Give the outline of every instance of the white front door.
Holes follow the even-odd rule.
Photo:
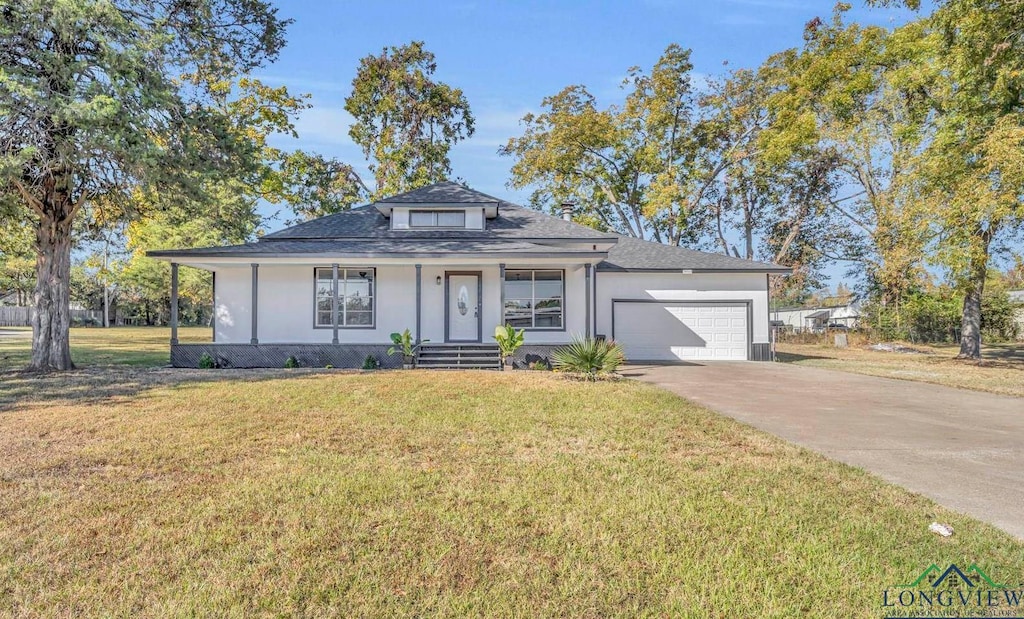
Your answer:
[[[447,341],[480,341],[479,274],[453,274],[447,276],[448,281],[447,318]]]

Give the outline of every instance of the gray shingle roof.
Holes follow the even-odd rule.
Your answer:
[[[611,248],[607,259],[596,266],[598,271],[621,272],[639,270],[653,270],[676,271],[686,269],[697,271],[718,271],[722,272],[737,271],[789,273],[790,269],[777,265],[752,261],[721,254],[705,252],[637,239],[632,237],[620,236],[618,242]]]
[[[487,195],[454,182],[446,181],[423,187],[382,199],[378,202],[391,204],[426,203],[440,204],[481,203],[487,202],[494,203],[501,203],[500,199]]]
[[[177,257],[281,256],[328,254],[340,257],[389,256],[499,255],[590,256],[600,261],[604,254],[590,249],[538,244],[527,241],[589,241],[614,243],[605,260],[596,265],[600,271],[709,271],[790,272],[787,268],[722,255],[675,247],[599,231],[508,202],[451,182],[444,182],[400,194],[380,201],[387,204],[498,204],[498,217],[486,221],[486,230],[391,230],[388,219],[372,204],[305,222],[265,236],[256,243],[224,247],[152,251],[149,256],[166,258]]]
[[[399,239],[420,238],[476,238],[613,240],[615,236],[538,212],[453,183],[440,183],[388,198],[386,202],[414,203],[414,199],[421,203],[439,204],[450,203],[478,203],[489,202],[498,204],[498,216],[487,221],[486,230],[444,231],[418,230],[390,230],[389,220],[371,204],[313,220],[264,236],[263,240],[332,238],[339,239],[374,238],[378,239],[393,238]]]
[[[152,257],[174,257],[178,256],[203,257],[257,256],[262,257],[320,255],[343,257],[378,257],[382,256],[411,257],[442,257],[450,255],[491,257],[505,255],[513,256],[520,255],[601,257],[604,253],[585,249],[544,246],[522,241],[490,239],[419,239],[397,240],[384,239],[370,240],[281,240],[270,242],[263,241],[241,245],[173,250],[158,250],[147,253]]]

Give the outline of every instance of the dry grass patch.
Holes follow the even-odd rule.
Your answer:
[[[777,347],[780,361],[883,377],[918,381],[1019,397],[1024,397],[1024,345],[1018,344],[994,345],[986,346],[981,361],[957,360],[958,347],[953,346],[930,346],[915,344],[906,345],[923,352],[919,354],[883,352],[864,347],[837,348],[826,345],[779,343]]]
[[[935,561],[983,564],[991,574],[1024,575],[1024,546],[1007,535],[847,467],[829,461],[694,406],[657,388],[631,381],[577,383],[544,373],[249,371],[186,372],[109,369],[107,383],[94,373],[78,373],[102,397],[82,399],[65,391],[71,378],[42,378],[34,391],[15,385],[0,413],[0,613],[23,616],[513,616],[872,617],[880,615],[880,592]],[[935,518],[955,525],[956,536],[942,540],[925,530]]]

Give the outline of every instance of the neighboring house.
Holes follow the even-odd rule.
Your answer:
[[[368,355],[390,367],[401,361],[386,355],[390,333],[409,329],[417,340],[430,341],[420,354],[423,361],[447,359],[449,365],[465,365],[495,353],[492,336],[495,327],[507,323],[526,330],[525,344],[517,356],[517,363],[546,358],[553,348],[568,343],[573,336],[602,336],[619,341],[632,361],[670,361],[716,359],[769,360],[767,275],[789,273],[784,267],[638,240],[571,223],[568,209],[561,220],[446,181],[263,236],[258,242],[235,246],[155,251],[148,255],[172,263],[172,322],[176,325],[177,265],[208,269],[214,275],[214,344],[180,344],[172,330],[172,364],[193,367],[205,352],[224,365],[239,367],[279,367],[292,355],[303,365],[359,367]]]
[[[856,300],[849,303],[829,306],[805,307],[791,307],[772,309],[771,318],[774,326],[781,327],[793,332],[822,332],[831,325],[842,325],[851,329],[859,327],[860,311],[860,304]]]
[[[1017,306],[1015,313],[1015,316],[1018,327],[1017,332],[1018,330],[1017,340],[1024,340],[1024,290],[1015,290],[1008,293],[1011,302]]]

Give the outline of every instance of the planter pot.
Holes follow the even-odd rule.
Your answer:
[[[402,368],[405,370],[409,370],[414,369],[414,364],[410,363],[403,363]]]
[[[403,369],[410,370],[414,368],[415,357],[411,356],[403,356]]]
[[[510,371],[514,370],[514,366],[513,361],[510,357],[504,360],[502,367],[503,371]]]

